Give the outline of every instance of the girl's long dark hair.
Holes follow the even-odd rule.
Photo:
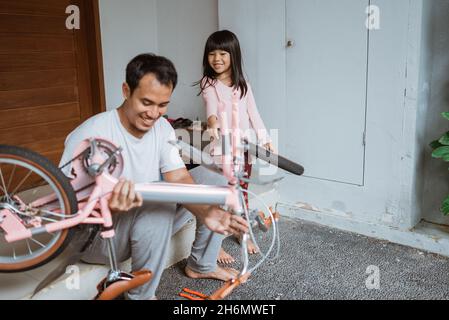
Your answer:
[[[209,53],[215,50],[222,50],[228,52],[231,58],[232,82],[234,89],[240,89],[242,98],[247,94],[248,86],[243,73],[242,62],[242,58],[240,46],[238,39],[235,34],[227,30],[224,30],[213,33],[207,40],[205,47],[203,59],[203,78],[193,85],[200,85],[200,94],[207,88],[216,84],[217,80],[217,75],[209,64],[208,57]]]

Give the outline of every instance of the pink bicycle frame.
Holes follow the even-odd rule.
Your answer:
[[[150,183],[136,184],[135,190],[142,194],[144,201],[189,204],[226,205],[236,213],[243,213],[242,205],[238,190],[238,178],[236,173],[240,170],[239,164],[242,158],[242,150],[238,126],[239,122],[237,99],[236,92],[233,96],[232,123],[232,131],[227,127],[227,116],[224,109],[224,105],[220,103],[219,110],[223,145],[222,160],[222,170],[229,183],[229,187],[224,187],[200,185],[188,185],[168,183]],[[26,239],[38,234],[55,232],[73,227],[79,224],[101,224],[106,231],[101,234],[105,239],[114,236],[111,213],[107,203],[114,186],[118,183],[118,179],[112,176],[105,170],[95,178],[95,185],[86,203],[80,202],[79,210],[73,217],[57,222],[49,223],[44,226],[32,228],[26,228],[14,214],[5,209],[0,212],[4,217],[2,227],[6,234],[5,238],[8,243]],[[37,206],[52,201],[52,195],[48,197],[36,200],[31,205]],[[106,160],[97,152],[92,159],[93,163],[101,164]],[[75,191],[78,186],[87,184],[82,177],[72,181]],[[84,199],[77,194],[79,201]],[[96,208],[101,210],[97,213]],[[108,142],[111,146],[114,143]],[[82,172],[79,167],[78,171]]]
[[[13,242],[26,239],[38,234],[55,232],[73,227],[79,224],[101,224],[107,231],[102,233],[103,238],[109,238],[113,236],[112,221],[111,213],[108,206],[108,200],[114,187],[118,182],[118,180],[105,171],[95,178],[95,186],[86,203],[81,203],[79,210],[72,218],[68,218],[58,222],[49,223],[42,227],[26,228],[10,211],[5,209],[1,213],[6,217],[2,226],[6,233],[5,239],[9,242]],[[163,203],[196,204],[206,204],[225,205],[237,210],[240,205],[238,191],[235,186],[223,187],[215,186],[162,183],[144,183],[135,185],[135,191],[141,193],[144,201]],[[48,197],[36,200],[31,205],[39,206],[43,203],[47,203],[54,200],[54,196],[48,196]],[[95,155],[93,161],[104,162],[100,155]],[[99,208],[99,212],[94,209]]]

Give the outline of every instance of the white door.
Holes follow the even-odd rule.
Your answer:
[[[365,141],[364,136],[366,119],[367,67],[369,34],[365,24],[369,0],[286,0],[286,79],[287,111],[285,115],[287,139],[286,144],[286,155],[301,162],[306,169],[306,176],[311,177],[359,185],[363,185]]]
[[[244,64],[255,93],[257,105],[267,127],[278,130],[279,148],[282,154],[304,165],[307,177],[329,180],[358,185],[364,185],[364,140],[366,107],[368,50],[369,34],[366,27],[368,0],[219,0],[219,29],[230,29],[238,35],[243,50]],[[288,39],[292,41],[291,46],[287,46]]]

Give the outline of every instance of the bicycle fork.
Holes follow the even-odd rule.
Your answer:
[[[107,198],[101,198],[100,203],[101,207],[101,211],[104,219],[103,231],[101,234],[102,238],[106,241],[110,266],[110,269],[103,285],[105,287],[102,289],[106,289],[108,285],[117,281],[121,280],[121,276],[122,272],[119,269],[117,257],[115,243],[114,245],[115,232],[113,228],[113,224],[112,217],[108,204]]]
[[[100,202],[103,218],[104,216],[104,222],[103,231],[100,235],[106,240],[110,265],[110,269],[106,277],[97,286],[98,293],[94,300],[110,300],[115,299],[130,290],[147,283],[152,278],[152,272],[148,270],[142,270],[131,273],[124,272],[119,269],[115,245],[114,242],[115,232],[113,228],[113,223],[110,210],[108,204],[107,198],[101,198]]]

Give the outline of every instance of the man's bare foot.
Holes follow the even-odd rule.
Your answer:
[[[250,255],[255,254],[259,252],[256,246],[251,239],[248,239],[247,244],[247,250]],[[241,245],[241,236],[238,237],[238,241]]]
[[[227,281],[237,277],[239,273],[238,271],[232,268],[223,268],[218,266],[216,270],[214,272],[206,273],[199,273],[192,270],[187,266],[185,268],[185,272],[188,277],[195,279],[214,279],[218,280]]]
[[[220,248],[220,250],[219,255],[217,259],[218,263],[225,264],[231,264],[235,262],[235,259],[222,248]]]

